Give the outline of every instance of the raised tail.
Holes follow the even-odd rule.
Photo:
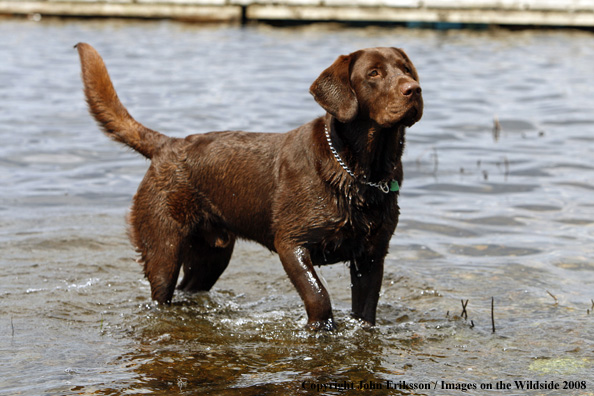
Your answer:
[[[150,159],[158,152],[160,148],[169,138],[160,133],[147,128],[135,120],[121,103],[114,88],[105,65],[100,55],[91,45],[84,43],[78,43],[75,47],[78,51],[81,60],[82,76],[85,97],[88,104],[90,112],[106,134],[114,140],[125,144]]]

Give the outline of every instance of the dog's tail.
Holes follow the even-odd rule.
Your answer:
[[[114,88],[105,65],[100,55],[91,45],[84,43],[78,43],[75,47],[78,51],[80,57],[84,90],[90,113],[100,125],[105,133],[114,140],[125,144],[150,159],[158,152],[160,147],[170,138],[160,133],[147,128],[135,120],[121,103]]]

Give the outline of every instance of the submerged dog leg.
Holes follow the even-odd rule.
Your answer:
[[[333,318],[330,298],[328,293],[314,270],[309,251],[305,247],[298,246],[296,247],[287,247],[277,248],[280,257],[284,268],[303,301],[305,306],[308,317],[307,327],[312,330],[332,330],[336,328]]]
[[[231,257],[234,248],[235,238],[231,237],[226,243],[224,247],[219,247],[213,246],[199,235],[190,237],[183,245],[180,255],[180,261],[182,262],[184,275],[178,287],[178,289],[190,292],[205,291],[209,291],[227,267]]]
[[[351,287],[352,299],[352,314],[355,318],[360,319],[371,326],[375,325],[376,312],[383,276],[384,262],[383,258],[374,260],[366,258],[359,260],[355,259],[351,264],[350,268],[352,289]]]

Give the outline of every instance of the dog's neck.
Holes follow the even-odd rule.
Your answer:
[[[370,119],[357,120],[349,123],[341,123],[333,117],[329,117],[328,123],[334,146],[348,166],[359,177],[365,176],[368,181],[377,182],[392,179],[400,162],[404,147],[405,127],[398,124],[389,128],[383,128]]]

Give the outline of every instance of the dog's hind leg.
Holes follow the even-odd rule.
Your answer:
[[[213,239],[200,234],[193,234],[184,242],[180,252],[180,260],[183,266],[184,275],[177,289],[190,292],[205,291],[210,290],[226,268],[231,258],[235,241],[235,236],[225,234],[225,239],[218,238]]]
[[[169,304],[172,299],[179,274],[181,265],[180,258],[180,247],[184,236],[183,230],[179,228],[175,222],[160,222],[158,225],[158,233],[154,231],[154,227],[149,224],[155,220],[142,216],[132,221],[132,228],[131,232],[133,243],[134,241],[141,256],[141,261],[144,266],[144,273],[150,284],[152,299],[160,303]],[[132,212],[131,218],[134,217]]]
[[[167,304],[171,303],[181,266],[180,257],[180,247],[184,238],[184,231],[174,222],[159,222],[158,227],[158,232],[155,232],[154,225],[150,225],[155,220],[147,216],[141,216],[132,221],[132,240],[137,244],[137,249],[141,255],[141,261],[144,266],[144,273],[150,284],[152,299],[160,303]],[[134,218],[134,213],[129,217]]]
[[[144,266],[144,273],[150,284],[152,299],[158,302],[167,304],[171,303],[181,266],[180,256],[191,229],[188,225],[181,222],[172,217],[169,206],[165,204],[166,200],[163,193],[159,190],[154,188],[155,170],[150,167],[134,198],[133,206],[128,219],[130,226],[129,236],[132,242],[136,247],[141,256],[140,259]]]

